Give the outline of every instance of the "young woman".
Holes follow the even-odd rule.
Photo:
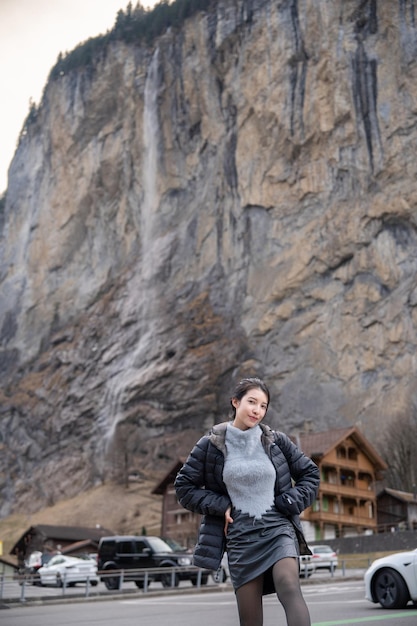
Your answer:
[[[241,626],[263,626],[262,595],[276,592],[285,610],[288,626],[310,626],[310,616],[300,588],[298,554],[311,554],[303,536],[299,515],[316,497],[319,484],[319,472],[317,466],[283,433],[274,431],[262,423],[270,401],[270,394],[264,382],[257,378],[245,378],[238,383],[231,398],[232,420],[214,426],[209,433],[198,441],[176,478],[175,487],[179,501],[185,508],[203,515],[194,560],[195,565],[215,571],[219,567],[223,552],[227,550],[231,580],[235,591]]]

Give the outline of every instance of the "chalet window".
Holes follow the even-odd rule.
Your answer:
[[[372,490],[373,481],[372,477],[369,473],[365,472],[359,472],[358,477],[358,481],[362,482],[367,490]]]
[[[349,446],[348,453],[348,458],[355,461],[357,460],[358,454],[356,448],[350,447]]]
[[[336,454],[337,458],[345,459],[346,457],[346,450],[344,446],[339,446],[336,450]]]
[[[331,484],[337,484],[337,473],[331,468],[322,468],[321,474],[321,478],[322,482],[328,483]]]
[[[329,478],[328,482],[331,484],[336,484],[338,483],[337,474],[336,472],[330,472],[329,474]]]
[[[342,472],[340,476],[340,481],[341,485],[343,485],[351,487],[355,486],[355,477],[354,473],[348,470],[343,472]]]
[[[194,518],[194,513],[184,510],[185,511],[178,512],[176,515],[176,524],[178,525],[189,522],[192,522]]]

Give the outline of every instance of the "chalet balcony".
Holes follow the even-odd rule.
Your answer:
[[[376,495],[374,491],[364,488],[360,488],[353,486],[330,483],[321,481],[320,486],[320,494],[339,496],[344,497],[359,498],[365,500],[376,501]]]
[[[325,511],[315,511],[309,510],[307,519],[311,522],[333,523],[334,524],[349,526],[359,526],[369,528],[377,528],[377,520],[373,518],[370,518],[364,515],[352,515],[332,513]]]

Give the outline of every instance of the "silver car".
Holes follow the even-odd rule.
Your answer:
[[[338,565],[338,557],[336,552],[328,545],[317,545],[313,546],[310,546],[312,552],[311,561],[313,565],[315,571],[321,569],[328,569],[330,572],[335,571]]]

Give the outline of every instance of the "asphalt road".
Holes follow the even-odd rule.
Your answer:
[[[221,626],[237,626],[238,620],[234,594],[230,587],[225,585],[221,588],[213,588],[197,593],[187,589],[167,594],[144,594],[129,598],[128,596],[98,597],[86,601],[72,600],[68,599],[64,602],[23,605],[16,604],[7,609],[0,610],[0,624],[6,626],[119,626],[210,626],[217,624]],[[310,610],[313,626],[414,626],[417,622],[417,608],[410,604],[405,610],[387,611],[365,600],[362,580],[350,581],[335,580],[303,586],[303,592]],[[271,595],[264,598],[264,626],[284,626],[286,622],[283,610],[276,598]]]

